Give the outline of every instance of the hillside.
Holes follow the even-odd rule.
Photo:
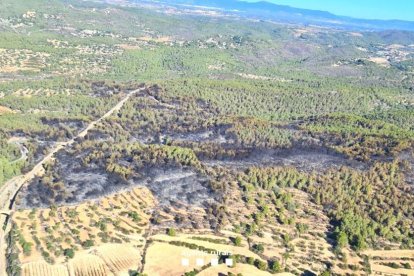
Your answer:
[[[288,6],[280,5],[264,1],[253,2],[247,2],[235,0],[225,1],[199,0],[194,1],[190,0],[174,0],[172,1],[156,1],[168,5],[173,5],[189,7],[193,6],[196,9],[202,7],[222,10],[232,14],[236,14],[243,17],[250,18],[255,18],[263,20],[271,20],[277,22],[330,27],[347,30],[373,30],[377,31],[384,30],[397,30],[414,31],[414,22],[398,20],[371,20],[354,18],[343,16],[338,16],[328,12],[313,10],[296,8]],[[136,0],[137,3],[147,2],[151,3],[151,1],[145,0],[146,1]]]
[[[394,31],[348,19],[349,28],[310,23],[316,20],[337,17],[326,13],[300,11],[303,17],[289,21],[257,20],[254,11],[276,9],[288,17],[297,10],[260,3],[256,5],[217,1],[179,1],[166,3],[153,1],[1,0],[0,5],[0,219],[2,226],[0,234],[0,275],[225,275],[412,275],[414,264],[414,173],[414,34],[409,31]],[[253,13],[231,12],[235,6]],[[212,3],[220,8],[202,7]],[[353,30],[352,23],[362,28]]]

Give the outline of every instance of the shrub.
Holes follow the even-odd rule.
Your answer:
[[[263,253],[264,251],[264,246],[261,244],[257,244],[253,245],[253,251],[259,253]]]
[[[242,240],[243,239],[239,236],[237,236],[234,240],[234,244],[237,246],[241,246]]]
[[[68,257],[69,258],[73,258],[75,254],[74,250],[71,248],[67,249],[65,249],[64,252],[64,256]]]
[[[256,260],[255,263],[255,265],[258,269],[263,270],[267,270],[267,263],[263,261],[259,260]]]
[[[170,228],[167,230],[167,234],[170,236],[176,236],[176,232],[174,228]]]
[[[82,245],[84,248],[88,248],[93,246],[94,245],[94,241],[92,240],[87,240],[83,242]]]
[[[270,268],[271,272],[276,273],[281,272],[282,269],[280,264],[278,260],[273,260],[275,261],[271,261],[270,266]]]

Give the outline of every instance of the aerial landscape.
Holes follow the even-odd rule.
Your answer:
[[[368,275],[414,275],[414,20],[361,19],[329,12],[260,2],[197,0],[152,1],[148,0],[0,0],[0,276],[103,276],[107,275],[164,276]]]

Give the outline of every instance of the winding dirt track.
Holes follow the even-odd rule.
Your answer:
[[[29,151],[28,150],[24,145],[23,142],[24,144],[25,139],[19,138],[14,138],[16,139],[11,139],[7,142],[10,144],[13,144],[17,146],[19,148],[21,155],[20,157],[15,160],[14,160],[9,163],[13,164],[21,161],[25,161],[27,159]]]
[[[6,254],[7,244],[5,239],[10,228],[7,218],[13,208],[14,199],[24,185],[26,183],[38,175],[42,175],[44,171],[43,165],[52,160],[55,154],[59,151],[75,143],[75,139],[85,137],[88,132],[95,127],[98,123],[112,115],[114,112],[118,112],[129,99],[135,94],[145,89],[144,87],[131,92],[100,118],[92,122],[76,136],[70,140],[64,142],[56,143],[53,149],[51,149],[49,154],[44,157],[41,161],[34,166],[32,170],[25,174],[16,177],[10,180],[0,188],[0,262],[0,276],[7,275],[6,270],[7,263],[6,258]]]

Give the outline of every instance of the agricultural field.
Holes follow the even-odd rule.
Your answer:
[[[137,269],[146,241],[143,235],[149,224],[149,210],[154,206],[155,202],[150,192],[145,189],[136,188],[136,189],[100,199],[99,201],[89,202],[77,206],[53,207],[46,209],[38,209],[19,211],[13,214],[10,247],[16,247],[16,252],[21,252],[17,257],[20,263],[23,275],[44,275],[40,273],[70,275],[88,275],[97,269],[101,275],[106,275],[111,272],[116,273],[127,273],[129,269]]]
[[[155,1],[1,0],[0,5],[0,250],[0,275],[52,276],[57,275],[161,275],[239,275],[414,275],[414,40],[413,32],[339,28],[323,25],[283,23],[270,20],[258,20],[236,12]]]

